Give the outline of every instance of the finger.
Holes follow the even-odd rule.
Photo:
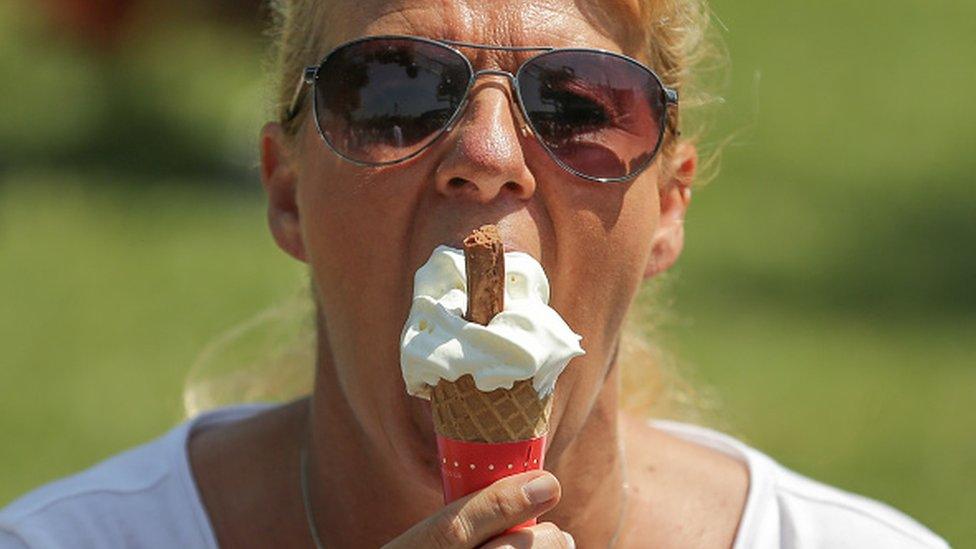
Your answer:
[[[416,525],[394,541],[390,547],[429,547],[435,549],[450,549],[473,548],[502,532],[529,519],[537,517],[557,504],[560,496],[560,486],[555,477],[546,471],[531,471],[498,480],[487,488],[453,502],[431,517]]]
[[[478,549],[493,549],[512,548],[516,549],[541,548],[575,549],[575,540],[568,532],[564,532],[552,523],[543,523],[495,538],[483,545]]]

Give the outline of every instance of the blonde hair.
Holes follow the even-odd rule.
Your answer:
[[[315,313],[307,279],[300,292],[288,301],[266,311],[224,333],[203,350],[191,370],[184,388],[184,406],[187,416],[217,406],[243,401],[284,400],[310,392],[315,360]],[[705,82],[724,65],[724,54],[715,42],[708,40],[711,16],[706,0],[639,0],[641,26],[636,52],[628,52],[650,65],[667,85],[680,91],[682,118],[675,111],[669,117],[668,138],[664,150],[665,156],[678,135],[694,140],[704,133],[704,117],[689,125],[685,112],[721,102],[720,98],[707,94]],[[668,279],[660,276],[644,285],[643,293],[654,297],[656,316],[649,316],[650,307],[631,306],[622,334],[617,361],[622,381],[621,407],[636,414],[704,421],[712,399],[685,381],[687,372],[679,376],[673,358],[650,341],[663,319],[660,294]],[[295,92],[295,87],[305,67],[319,61],[326,48],[326,0],[271,0],[273,18],[270,33],[274,46],[272,61],[273,117],[281,122],[289,135],[296,135],[309,109],[305,107],[289,120],[288,114]],[[718,147],[699,164],[699,174],[717,163]],[[696,185],[701,185],[709,176],[699,176]],[[709,66],[707,60],[719,61]]]

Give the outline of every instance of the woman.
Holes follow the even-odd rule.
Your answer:
[[[616,357],[624,319],[642,281],[668,269],[682,252],[684,219],[698,163],[695,145],[678,132],[679,93],[686,81],[702,7],[697,0],[606,1],[526,0],[475,2],[289,0],[280,9],[280,120],[265,125],[261,137],[261,176],[269,198],[268,221],[279,248],[310,267],[318,322],[316,379],[311,397],[280,406],[243,406],[217,410],[185,423],[160,439],[25,496],[0,513],[0,546],[75,547],[476,547],[945,547],[945,542],[906,516],[884,505],[819,484],[785,469],[754,449],[720,433],[677,423],[641,421],[618,411],[620,375]],[[437,245],[452,245],[483,223],[497,223],[507,247],[536,257],[551,279],[551,305],[583,339],[587,354],[572,361],[557,382],[546,470],[513,475],[444,508],[429,404],[406,394],[398,367],[399,336],[410,305],[413,274]],[[499,536],[507,528],[540,516],[538,526]]]

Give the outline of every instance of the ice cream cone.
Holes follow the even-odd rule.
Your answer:
[[[518,380],[511,389],[498,389],[488,392],[478,390],[471,375],[465,375],[452,382],[442,380],[432,389],[431,398],[432,412],[435,429],[439,435],[462,441],[493,443],[521,441],[540,437],[547,433],[552,407],[552,394],[540,399],[530,380]]]
[[[431,390],[430,398],[440,460],[445,502],[450,502],[472,492],[482,489],[500,478],[543,467],[546,439],[552,407],[552,393],[540,398],[530,379],[516,381],[510,389],[501,388],[490,391],[480,391],[470,373],[454,381],[440,380]],[[503,246],[496,226],[482,226],[464,241],[468,296],[467,321],[486,324],[504,308],[504,286],[505,274]],[[511,529],[517,529],[535,524],[536,520],[532,519]]]

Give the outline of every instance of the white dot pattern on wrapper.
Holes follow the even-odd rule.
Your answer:
[[[468,462],[470,463],[464,463],[457,461],[450,461],[455,468],[461,468],[466,465],[471,470],[476,470],[478,466],[476,463]],[[487,464],[486,469],[490,471],[494,471],[496,467],[495,464]],[[515,464],[509,463],[502,466],[510,470],[514,469]],[[539,458],[533,458],[531,463],[538,466]],[[522,465],[526,470],[529,466],[529,461],[524,461]],[[446,465],[450,462],[446,457],[442,459],[442,463]]]
[[[497,468],[494,463],[477,462],[465,461],[466,458],[481,459],[486,457],[491,458],[487,456],[479,456],[464,452],[458,452],[459,460],[442,456],[442,463],[446,466],[450,463],[455,468],[463,470],[465,466],[474,472],[478,467],[477,463],[481,463],[481,467],[489,471],[493,471]],[[523,463],[523,467],[527,469],[530,463],[537,466],[540,458],[534,458],[531,454],[540,455],[536,449],[529,450],[529,455],[526,455],[526,459]],[[444,474],[456,479],[462,479],[469,475],[459,471],[451,472],[448,469]],[[499,469],[513,470],[516,463],[509,463],[503,462],[498,465]],[[455,452],[447,452],[448,456]],[[476,475],[475,473],[470,473],[472,477]],[[500,456],[492,456],[496,458]]]

